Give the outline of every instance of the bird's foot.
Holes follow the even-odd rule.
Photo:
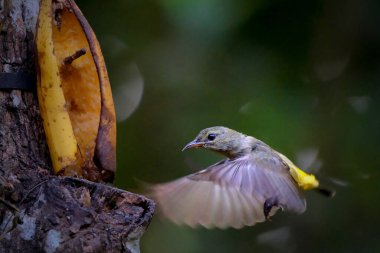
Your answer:
[[[276,198],[270,198],[266,200],[263,207],[264,211],[265,219],[267,220],[271,220],[269,214],[270,216],[270,213],[273,207],[274,207],[278,206],[278,202]]]

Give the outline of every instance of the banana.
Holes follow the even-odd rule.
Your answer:
[[[38,56],[38,98],[45,131],[53,165],[54,172],[64,175],[84,177],[93,181],[112,181],[116,167],[116,119],[111,89],[106,68],[100,47],[95,35],[87,21],[73,0],[61,0],[57,2],[52,0],[41,0],[36,39],[36,44]]]
[[[38,58],[38,74],[37,93],[45,132],[48,144],[54,170],[55,174],[64,169],[77,166],[78,146],[73,130],[66,104],[61,82],[59,66],[54,51],[54,46],[52,42],[52,0],[41,0],[39,19],[36,38]]]

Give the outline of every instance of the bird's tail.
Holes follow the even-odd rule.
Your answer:
[[[316,188],[314,190],[323,195],[330,198],[334,197],[336,192],[337,191],[325,188],[320,187]]]

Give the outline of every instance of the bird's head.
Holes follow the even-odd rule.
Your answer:
[[[252,137],[247,136],[234,130],[225,127],[219,126],[208,128],[201,131],[194,140],[187,144],[183,149],[183,151],[192,148],[204,148],[212,150],[222,154],[230,158],[233,158],[239,155],[243,155],[250,150],[254,140],[257,140]]]

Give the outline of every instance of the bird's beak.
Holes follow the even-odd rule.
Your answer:
[[[204,147],[202,146],[206,143],[202,142],[198,142],[197,140],[193,140],[195,141],[192,141],[185,146],[182,150],[183,151],[184,151],[191,148],[195,148]]]

